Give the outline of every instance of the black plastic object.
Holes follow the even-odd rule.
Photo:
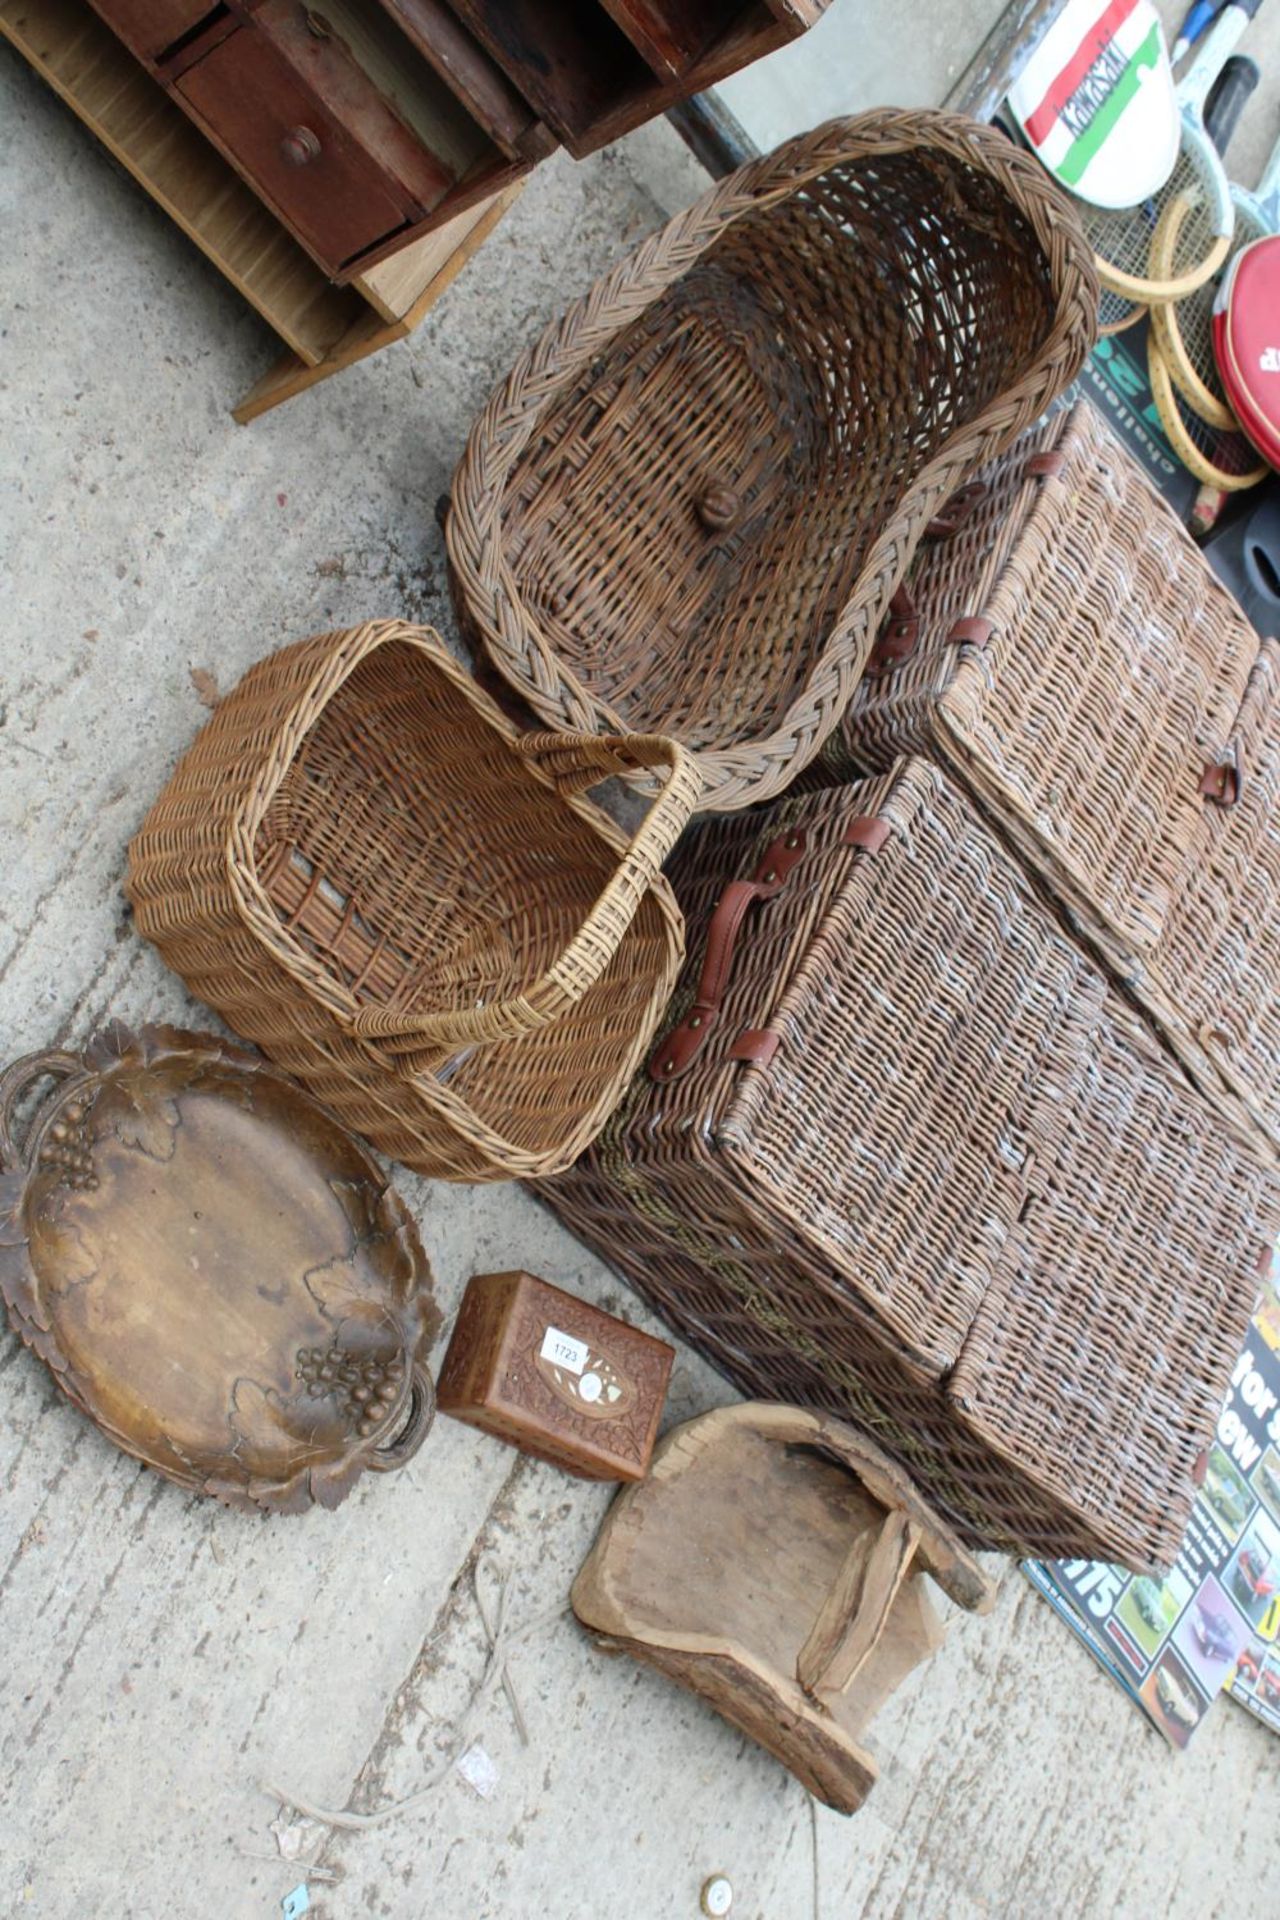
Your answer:
[[[1203,549],[1216,575],[1234,592],[1248,618],[1263,637],[1280,638],[1280,483],[1269,480],[1264,489],[1265,497],[1218,529],[1208,538]]]

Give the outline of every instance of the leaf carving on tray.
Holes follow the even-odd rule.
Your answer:
[[[247,1491],[249,1499],[260,1508],[287,1514],[299,1514],[306,1511],[310,1503],[308,1485],[309,1476],[304,1470],[300,1470],[285,1480],[271,1480],[255,1477],[248,1482]]]
[[[341,1256],[309,1270],[304,1277],[308,1290],[328,1320],[336,1326],[348,1318],[384,1320],[394,1328],[397,1323],[388,1303],[385,1286],[367,1261],[356,1259],[354,1250],[349,1256]]]
[[[148,1024],[137,1032],[117,1019],[96,1033],[83,1051],[85,1064],[102,1075],[117,1067],[140,1068],[160,1064],[171,1070],[176,1061],[193,1069],[210,1061],[259,1069],[263,1061],[258,1053],[219,1035],[165,1024]]]
[[[101,1072],[122,1064],[144,1065],[149,1055],[142,1041],[123,1021],[114,1020],[94,1035],[85,1049],[84,1056],[87,1065]]]
[[[29,1228],[28,1243],[30,1261],[45,1288],[56,1291],[86,1283],[95,1277],[99,1269],[99,1256],[85,1241],[79,1229],[60,1212],[56,1217],[43,1208],[37,1210]]]
[[[369,1242],[379,1231],[377,1203],[380,1195],[368,1180],[351,1181],[332,1177],[327,1184],[344,1213],[351,1236],[350,1252],[354,1253],[360,1246]]]
[[[112,1087],[128,1103],[113,1119],[113,1130],[124,1145],[135,1148],[156,1161],[166,1162],[172,1159],[176,1145],[175,1135],[181,1123],[180,1111],[175,1096],[200,1068],[194,1062],[188,1070],[174,1073],[146,1067],[122,1072],[115,1076]]]
[[[279,1449],[282,1441],[291,1438],[284,1406],[278,1395],[245,1375],[236,1380],[233,1391],[230,1424],[238,1444],[232,1449],[238,1459],[243,1452],[248,1454],[250,1462],[272,1454]],[[247,1479],[252,1468],[247,1463],[245,1470]]]
[[[22,1205],[28,1178],[25,1172],[16,1171],[0,1174],[0,1245],[26,1245],[27,1233],[22,1214]]]
[[[359,1455],[354,1454],[345,1460],[338,1460],[329,1465],[312,1469],[308,1476],[311,1495],[314,1501],[324,1509],[333,1510],[341,1503],[362,1471],[364,1462]]]
[[[378,1295],[404,1302],[410,1298],[417,1276],[424,1270],[425,1258],[412,1217],[394,1189],[388,1184],[376,1189],[367,1182],[350,1182],[333,1179],[328,1184],[342,1206],[354,1237],[352,1255],[363,1249],[370,1253],[382,1277]]]

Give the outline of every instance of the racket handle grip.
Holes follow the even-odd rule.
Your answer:
[[[1257,63],[1247,56],[1233,55],[1226,62],[1207,99],[1205,109],[1205,126],[1219,155],[1225,155],[1246,104],[1258,85],[1260,73]]]

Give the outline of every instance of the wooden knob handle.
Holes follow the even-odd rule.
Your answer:
[[[733,488],[720,484],[712,484],[696,503],[696,510],[700,520],[709,531],[724,532],[731,530],[742,513],[742,502],[740,496]]]
[[[301,166],[312,162],[321,154],[320,138],[307,126],[296,126],[286,135],[281,144],[281,152],[286,161],[295,166]]]

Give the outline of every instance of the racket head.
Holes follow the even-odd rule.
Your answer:
[[[1234,216],[1220,161],[1209,139],[1201,132],[1186,135],[1173,171],[1163,189],[1140,207],[1118,214],[1083,207],[1079,209],[1103,287],[1140,305],[1186,297],[1211,278],[1221,265],[1229,249]],[[1175,200],[1185,201],[1187,210],[1179,231],[1180,271],[1163,276],[1152,269],[1152,240],[1168,207]]]
[[[1008,94],[1009,109],[1041,163],[1077,198],[1104,208],[1120,209],[1157,192],[1174,167],[1180,142],[1180,108],[1161,22],[1152,0],[1136,0],[1121,10],[1100,0],[1067,0]]]
[[[1278,138],[1264,167],[1263,172],[1250,198],[1258,215],[1270,231],[1280,231],[1280,138]]]
[[[1169,442],[1179,460],[1199,481],[1227,492],[1242,491],[1261,482],[1270,470],[1240,430],[1224,432],[1210,427],[1188,407],[1175,386],[1153,330],[1148,337],[1148,374],[1153,400]]]
[[[1236,220],[1229,253],[1221,273],[1183,300],[1152,311],[1160,313],[1160,343],[1173,377],[1192,406],[1212,425],[1227,427],[1235,421],[1234,410],[1217,364],[1213,336],[1213,310],[1217,289],[1239,252],[1274,229],[1266,224],[1264,210],[1257,196],[1233,184],[1231,191]],[[1230,417],[1222,417],[1224,408]]]
[[[1131,301],[1102,287],[1100,294],[1098,321],[1098,332],[1101,337],[1108,337],[1121,333],[1134,326],[1152,310],[1143,305]]]
[[[1236,184],[1232,185],[1231,192],[1235,221],[1236,250],[1256,239],[1280,231],[1280,139],[1277,139],[1255,188],[1251,191]]]
[[[1181,122],[1178,158],[1165,184],[1142,205],[1117,214],[1082,206],[1083,225],[1094,250],[1099,280],[1111,291],[1148,305],[1185,297],[1213,276],[1226,257],[1235,216],[1224,164],[1205,125],[1204,112],[1208,96],[1249,21],[1244,6],[1228,4],[1219,15],[1177,88]],[[1188,201],[1189,210],[1180,233],[1185,265],[1178,276],[1159,278],[1151,269],[1151,243],[1166,207],[1175,199]]]
[[[1208,425],[1225,432],[1238,426],[1228,400],[1214,355],[1212,319],[1216,281],[1210,280],[1180,300],[1157,304],[1150,309],[1152,328],[1169,373],[1187,403]],[[1172,199],[1160,217],[1151,246],[1152,272],[1163,278],[1175,278],[1183,265],[1182,230],[1191,211],[1186,201]]]

